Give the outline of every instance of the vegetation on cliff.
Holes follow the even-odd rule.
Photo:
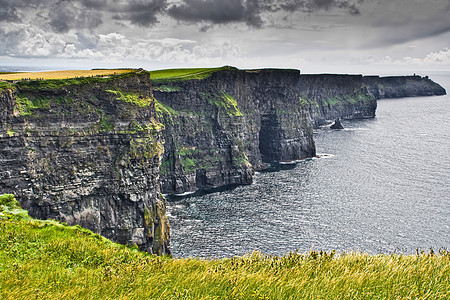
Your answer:
[[[229,116],[236,116],[240,117],[243,116],[243,115],[239,109],[236,99],[232,96],[225,92],[221,91],[217,94],[212,94],[204,93],[203,96],[208,99],[208,103],[215,105],[219,111],[224,113]]]
[[[450,253],[446,251],[425,253],[414,255],[371,255],[359,253],[336,254],[311,251],[305,254],[290,253],[282,257],[265,256],[257,252],[241,257],[205,260],[197,259],[176,259],[168,257],[159,257],[138,251],[136,247],[128,247],[114,243],[78,226],[68,226],[56,221],[42,221],[29,218],[19,206],[12,195],[0,196],[0,298],[5,299],[170,299],[341,299],[345,298],[372,299],[448,299],[450,295]]]
[[[32,216],[41,219],[53,218],[64,221],[72,225],[79,224],[120,243],[135,243],[143,250],[154,253],[169,253],[169,226],[165,211],[165,200],[160,194],[158,174],[163,147],[161,136],[163,125],[158,121],[149,73],[142,70],[134,70],[123,74],[106,76],[48,80],[27,80],[11,83],[12,88],[0,93],[0,145],[3,165],[0,171],[0,191],[4,193],[16,193]],[[145,210],[152,212],[153,218],[145,219]]]

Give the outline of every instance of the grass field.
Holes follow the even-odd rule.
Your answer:
[[[161,80],[161,81],[168,80],[173,80],[177,81],[182,80],[203,79],[208,77],[215,72],[222,70],[228,69],[233,67],[221,67],[217,68],[198,68],[176,69],[170,69],[162,70],[150,71],[151,79],[156,81]]]
[[[0,74],[0,80],[20,80],[24,78],[37,79],[63,79],[80,77],[103,76],[118,74],[128,73],[135,70],[133,69],[97,69],[93,70],[69,70],[59,71],[37,72],[26,72],[14,73]]]
[[[291,253],[282,257],[265,256],[257,252],[245,256],[217,260],[181,259],[153,256],[125,246],[114,243],[78,226],[67,226],[55,221],[32,220],[17,204],[11,195],[0,196],[0,299],[450,299],[450,252],[444,251],[438,254],[424,253],[413,255],[372,255],[357,253],[341,254],[314,252],[303,254]]]
[[[20,80],[25,78],[34,79],[42,79],[46,80],[51,79],[64,79],[80,77],[85,77],[115,75],[136,71],[134,69],[97,69],[93,70],[69,70],[59,71],[37,72],[26,72],[4,73],[0,73],[0,80]],[[220,70],[226,69],[232,67],[222,67],[218,68],[200,68],[178,69],[171,69],[150,71],[152,81],[153,80],[160,80],[162,81],[167,80],[178,81],[182,80],[203,79]]]

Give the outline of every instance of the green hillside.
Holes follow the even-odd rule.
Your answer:
[[[150,71],[151,79],[154,81],[177,81],[198,79],[202,79],[206,78],[210,76],[214,73],[221,70],[232,69],[237,70],[233,67],[223,66],[225,67],[211,68],[189,68],[173,69],[169,69]]]
[[[136,247],[128,247],[116,244],[79,226],[68,226],[56,221],[45,221],[32,219],[20,207],[12,195],[2,195],[0,201],[0,299],[448,299],[450,295],[450,253],[446,251],[408,255],[372,255],[357,253],[340,254],[311,252],[306,254],[291,253],[282,257],[265,256],[256,252],[246,256],[219,260],[181,259],[154,256],[138,251]]]

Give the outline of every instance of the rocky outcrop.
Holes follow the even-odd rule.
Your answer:
[[[334,123],[330,126],[330,129],[338,130],[343,129],[344,129],[344,128],[341,123],[339,118],[337,118]]]
[[[148,72],[134,72],[108,78],[92,78],[20,82],[12,89],[5,89],[0,94],[0,193],[13,193],[31,216],[42,219],[53,218],[72,224],[78,224],[115,241],[126,244],[137,244],[142,250],[159,254],[169,253],[169,226],[165,212],[165,200],[160,193],[159,176],[160,159],[163,149],[160,132],[162,127],[157,120]]]
[[[415,75],[413,76],[393,76],[389,77],[369,76],[365,76],[363,79],[364,84],[366,85],[368,90],[376,99],[387,98],[413,97],[420,96],[445,95],[446,93],[445,89],[438,84],[429,79],[428,76],[423,77]]]

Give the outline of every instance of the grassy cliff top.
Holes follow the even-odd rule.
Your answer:
[[[94,69],[92,70],[70,70],[58,71],[36,72],[26,72],[10,73],[0,74],[0,80],[20,80],[26,78],[33,80],[40,79],[46,80],[51,79],[64,79],[82,77],[102,76],[115,75],[132,72],[136,70],[132,69]]]
[[[136,249],[116,244],[78,226],[68,226],[55,221],[32,220],[22,209],[12,195],[2,195],[0,201],[0,299],[205,299],[403,299],[448,299],[450,295],[450,253],[444,250],[440,254],[426,253],[414,255],[372,255],[357,253],[341,254],[314,252],[303,254],[291,253],[281,257],[265,256],[257,252],[245,256],[218,260],[180,259],[153,256]]]
[[[230,69],[237,69],[233,67],[225,66],[224,67],[212,68],[200,68],[170,69],[150,71],[150,75],[152,80],[159,81],[177,81],[198,79],[202,79],[206,78],[210,76],[214,73],[218,71]]]

